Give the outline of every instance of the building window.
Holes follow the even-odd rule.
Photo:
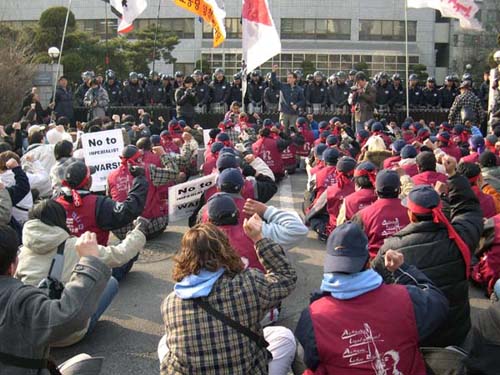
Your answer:
[[[165,19],[161,19],[159,24],[162,29],[168,32],[170,32],[176,35],[181,39],[193,39],[195,35],[194,24],[194,18],[167,18]],[[155,24],[156,20],[151,20],[153,25]]]
[[[242,39],[242,27],[240,18],[235,18],[225,17],[224,21],[226,32],[226,39]],[[213,29],[211,25],[207,22],[203,22],[203,39],[213,39]]]
[[[405,41],[405,25],[404,21],[378,20],[360,20],[360,25],[359,40],[364,41]],[[416,37],[417,21],[408,21],[408,40],[412,42],[416,41]]]
[[[77,20],[76,25],[79,30],[92,34],[103,39],[106,37],[106,19],[94,19],[92,20]],[[107,28],[108,38],[112,38],[116,35],[118,23],[118,19],[111,19],[111,18],[107,20]]]
[[[308,39],[319,40],[323,39],[334,40],[349,40],[351,35],[351,21],[347,19],[312,19],[290,18],[281,18],[281,39]]]

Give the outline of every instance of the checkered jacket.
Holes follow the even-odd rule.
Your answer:
[[[468,107],[474,111],[476,115],[476,124],[480,124],[483,122],[485,114],[482,107],[480,99],[471,91],[468,91],[464,93],[457,96],[449,112],[448,118],[449,122],[453,125],[462,124],[461,113],[461,109]]]
[[[201,374],[206,375],[253,375],[268,374],[268,362],[267,351],[261,348],[252,340],[210,315],[201,308],[194,305],[191,299],[182,300],[172,292],[162,303],[162,313],[165,325],[167,344],[169,351],[163,360],[161,366],[161,375]],[[255,269],[248,269],[241,273],[234,275],[226,273],[217,281],[206,300],[216,309],[257,333],[263,334],[260,322],[268,311],[286,297],[294,289],[297,277],[295,271],[289,263],[281,247],[268,239],[262,239],[256,243],[256,249],[259,259],[267,271],[267,275]]]
[[[240,132],[237,131],[232,128],[229,128],[224,131],[228,136],[233,145],[240,143]]]

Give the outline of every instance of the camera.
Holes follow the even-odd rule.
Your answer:
[[[39,289],[46,289],[48,295],[50,299],[53,299],[57,300],[61,298],[64,287],[63,283],[56,279],[54,279],[49,276],[40,281],[39,285],[38,286]]]

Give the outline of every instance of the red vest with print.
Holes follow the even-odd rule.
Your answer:
[[[360,217],[364,226],[364,230],[368,237],[370,258],[373,259],[377,254],[385,239],[398,232],[409,224],[409,219],[406,207],[402,206],[401,202],[398,197],[391,199],[379,199],[370,206],[365,208],[359,212]]]
[[[480,206],[483,212],[483,217],[487,218],[491,218],[497,214],[496,209],[494,198],[491,196],[482,192],[477,185],[472,186],[472,188],[478,199],[480,204]]]
[[[384,160],[383,165],[383,169],[389,169],[396,165],[401,161],[401,157],[398,155],[394,155],[396,156],[392,156]]]
[[[434,186],[438,181],[445,183],[447,183],[447,176],[444,174],[438,172],[432,171],[427,171],[418,174],[412,177],[412,182],[413,180],[414,185],[430,185]]]
[[[345,211],[346,220],[351,220],[354,215],[366,207],[374,203],[377,199],[374,189],[361,189],[351,194],[344,199]]]
[[[315,174],[316,178],[316,193],[315,200],[319,198],[324,191],[330,186],[337,182],[336,175],[336,166],[326,166],[320,170]]]
[[[266,137],[262,137],[255,142],[252,146],[252,148],[254,155],[260,157],[269,167],[274,174],[280,175],[284,175],[284,167],[280,152],[277,146],[277,141],[271,138]]]
[[[236,205],[239,213],[239,218],[238,222],[240,226],[242,226],[244,220],[247,216],[243,214],[243,208],[246,201],[246,199],[240,195],[238,194],[231,194],[232,198]],[[208,205],[206,204],[201,208],[202,212],[201,219],[202,223],[206,223],[209,221],[208,210]],[[242,227],[241,230],[243,230]]]
[[[325,167],[325,165],[323,161],[322,160],[318,160],[315,166],[311,168],[310,172],[309,172],[311,177],[317,174],[317,172]]]
[[[218,156],[218,153],[214,154],[210,152],[209,154],[205,156],[205,161],[203,165],[202,172],[204,176],[210,175],[216,167],[217,160]]]
[[[314,146],[315,138],[314,140],[314,135],[313,131],[309,129],[306,129],[300,132],[304,139],[304,144],[301,146],[297,148],[297,154],[300,156],[305,156],[305,157],[309,155],[311,150]]]
[[[281,154],[281,156],[283,163],[285,167],[295,166],[297,164],[297,160],[296,156],[297,152],[296,153],[297,148],[294,144],[290,144]]]
[[[241,223],[237,225],[226,225],[218,226],[218,228],[225,232],[228,238],[231,245],[236,251],[240,257],[247,259],[249,268],[256,268],[260,270],[265,273],[266,272],[264,268],[260,262],[258,258],[255,250],[253,241],[245,234]]]
[[[418,334],[413,305],[407,290],[404,286],[382,284],[379,288],[352,299],[339,300],[327,295],[313,302],[309,308],[313,326],[320,362],[319,368],[314,372],[308,370],[304,374],[315,374],[342,375],[346,374],[367,375],[426,375],[425,363],[419,349]]]
[[[500,277],[500,214],[493,217],[495,232],[493,243],[490,249],[486,253],[481,256],[480,260],[473,268],[471,275],[472,279],[481,285],[486,287],[489,294],[493,293],[493,288],[496,282]]]
[[[405,174],[411,177],[416,176],[414,175],[418,174],[418,168],[416,164],[406,164],[404,165],[400,165],[400,167],[404,170]]]
[[[87,231],[96,233],[98,245],[107,246],[109,235],[109,231],[106,231],[98,227],[96,220],[96,204],[98,196],[93,194],[89,194],[82,197],[82,205],[79,207],[74,206],[73,204],[65,200],[63,195],[59,197],[55,200],[64,207],[67,217],[66,222],[71,234],[78,237]]]
[[[450,145],[441,147],[440,150],[449,155],[455,158],[457,161],[458,162],[461,160],[462,156],[462,152],[461,152],[460,148],[453,144]]]
[[[121,164],[120,167],[112,171],[108,176],[108,186],[112,199],[117,202],[124,202],[127,198],[130,190],[133,184],[133,177],[130,173],[127,166]],[[151,181],[149,169],[145,164],[146,178],[149,184],[148,189],[145,206],[141,215],[148,219],[156,218],[163,215],[161,197],[159,188],[153,185]]]
[[[342,188],[340,188],[337,184],[327,187],[327,210],[329,217],[329,223],[327,227],[327,234],[331,233],[336,227],[337,223],[337,217],[339,213],[341,205],[344,199],[355,191],[355,183],[351,181]]]

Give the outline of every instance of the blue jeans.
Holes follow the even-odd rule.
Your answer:
[[[135,261],[137,260],[139,255],[136,255],[135,257],[130,260],[130,261],[119,267],[113,268],[112,271],[112,275],[117,281],[121,281],[132,268]]]
[[[114,298],[118,292],[119,288],[119,283],[114,277],[110,277],[110,278],[102,294],[100,299],[96,310],[92,316],[88,327],[87,334],[88,336],[93,330],[97,322],[102,315],[109,306]]]

